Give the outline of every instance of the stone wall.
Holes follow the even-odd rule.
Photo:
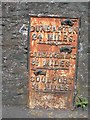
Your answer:
[[[77,78],[77,86],[78,94],[83,96],[86,97],[88,96],[88,70],[87,66],[88,62],[88,55],[87,57],[88,48],[88,3],[62,3],[49,3],[45,2],[41,3],[37,2],[26,2],[28,3],[22,2],[24,3],[16,2],[3,2],[2,5],[2,38],[3,36],[2,43],[2,59],[3,67],[2,65],[3,74],[2,78],[3,90],[3,95],[2,93],[3,100],[3,104],[14,105],[25,105],[27,104],[28,94],[28,68],[27,70],[28,62],[27,56],[28,50],[27,52],[28,44],[28,36],[27,31],[29,23],[29,14],[36,14],[51,15],[49,14],[57,15],[65,17],[81,17],[81,24],[79,42],[79,50],[78,48],[79,54],[78,62],[77,71],[78,69]],[[21,31],[22,26],[27,29]]]

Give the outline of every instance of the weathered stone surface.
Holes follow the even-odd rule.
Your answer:
[[[3,52],[3,75],[2,79],[3,87],[3,104],[7,104],[12,105],[10,104],[16,105],[25,104],[27,103],[27,99],[28,89],[27,91],[28,84],[28,80],[27,57],[27,51],[24,49],[27,48],[28,42],[28,36],[26,31],[19,32],[20,29],[23,25],[24,23],[27,27],[28,26],[29,18],[29,14],[34,14],[53,15],[57,15],[65,17],[81,17],[81,24],[79,42],[79,47],[78,68],[77,78],[78,90],[79,95],[84,95],[82,96],[88,97],[87,93],[88,87],[87,88],[88,78],[87,58],[88,46],[88,3],[45,3],[47,2],[43,3],[33,3],[35,2],[29,3],[22,3],[18,2],[20,3],[2,3],[2,23],[3,31],[2,29],[3,35],[3,40],[2,45],[3,49],[2,54]]]

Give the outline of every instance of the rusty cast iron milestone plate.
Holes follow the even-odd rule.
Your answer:
[[[41,17],[31,16],[30,19],[30,35],[29,33],[30,39],[30,47],[29,72],[30,76],[29,81],[29,107],[32,108],[38,107],[47,108],[55,108],[62,109],[60,108],[66,109],[72,107],[74,91],[74,87],[76,74],[76,60],[78,44],[78,37],[79,19],[77,18],[68,18],[70,19],[55,17]]]

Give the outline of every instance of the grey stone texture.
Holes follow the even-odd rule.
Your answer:
[[[88,112],[85,110],[80,109],[78,110],[73,111],[69,110],[54,110],[40,109],[35,109],[31,110],[33,109],[28,109],[24,106],[6,106],[3,108],[3,112],[2,114],[3,118],[22,118],[20,119],[25,118],[32,118],[30,119],[35,118],[52,118],[57,120],[61,120],[58,118],[62,118],[62,120],[65,120],[65,118],[68,120],[70,120],[70,118],[77,118],[75,119],[81,118],[79,119],[84,118],[82,119],[86,120],[87,116],[88,116]]]
[[[78,50],[79,54],[78,58],[77,75],[77,85],[78,95],[82,95],[84,97],[88,97],[88,3],[80,3],[82,2],[71,3],[67,2],[63,3],[58,2],[54,3],[42,2],[3,2],[2,5],[2,38],[3,36],[2,43],[2,65],[3,63],[2,70],[3,71],[2,78],[2,89],[3,87],[2,96],[3,100],[2,98],[3,105],[27,105],[28,97],[28,73],[27,64],[28,66],[27,56],[28,50],[27,52],[28,44],[28,36],[27,31],[29,24],[29,14],[42,14],[46,16],[49,15],[58,15],[62,17],[81,17],[81,24],[79,40],[79,46]],[[24,31],[20,32],[20,29],[24,24],[26,28],[26,31]]]
[[[0,119],[2,115],[2,4],[0,2]]]

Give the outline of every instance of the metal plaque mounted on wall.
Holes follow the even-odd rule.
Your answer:
[[[29,107],[32,108],[38,107],[38,108],[42,107],[43,108],[51,108],[64,109],[71,108],[73,104],[75,90],[76,78],[76,69],[77,57],[78,43],[79,23],[79,18],[50,17],[36,16],[30,16],[30,21],[29,40],[29,48],[30,46],[29,53],[29,102]]]

